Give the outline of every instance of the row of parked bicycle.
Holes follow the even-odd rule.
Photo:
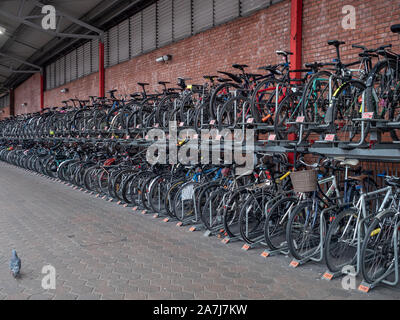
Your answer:
[[[244,65],[234,65],[242,74],[223,73],[227,78],[207,76],[208,84],[187,86],[186,79],[179,79],[179,89],[168,89],[166,82],[160,82],[164,89],[162,94],[148,94],[142,82],[143,93],[117,99],[115,90],[110,91],[110,98],[90,97],[89,101],[70,100],[65,106],[40,113],[14,117],[0,122],[0,159],[7,162],[65,182],[146,213],[154,213],[168,221],[175,221],[180,225],[189,225],[230,241],[243,241],[246,247],[266,246],[265,256],[277,253],[289,254],[295,259],[294,265],[314,261],[325,261],[329,270],[327,277],[343,275],[349,266],[355,267],[356,273],[361,274],[368,289],[380,283],[398,284],[398,265],[399,197],[400,179],[382,174],[386,185],[378,186],[371,172],[363,170],[358,160],[334,159],[322,157],[312,163],[306,154],[295,154],[294,163],[289,162],[286,154],[271,154],[256,152],[256,165],[253,171],[238,173],[238,165],[215,165],[149,164],[146,160],[147,147],[139,143],[151,128],[169,129],[169,121],[177,121],[179,127],[199,130],[214,127],[221,130],[251,126],[257,128],[261,133],[268,132],[279,140],[288,139],[288,134],[296,133],[300,142],[313,133],[335,135],[335,138],[351,144],[379,123],[396,124],[400,89],[398,69],[400,57],[389,51],[387,46],[372,51],[359,45],[361,66],[355,73],[347,68],[357,63],[346,64],[341,63],[339,49],[342,42],[330,41],[337,49],[337,60],[330,64],[315,63],[295,72],[306,74],[303,78],[292,78],[289,60],[290,52],[278,51],[285,61],[280,65],[263,67],[267,75],[247,74]],[[384,57],[372,68],[372,60],[380,56]],[[392,124],[391,136],[396,141],[396,132]],[[393,32],[400,32],[400,25],[392,27]]]
[[[186,85],[190,79],[179,78],[178,88],[168,88],[168,82],[159,82],[163,92],[149,95],[146,90],[148,83],[138,83],[144,91],[117,99],[115,90],[109,92],[111,98],[101,97],[92,97],[85,101],[74,99],[65,102],[63,107],[47,109],[43,112],[13,117],[0,123],[1,134],[5,137],[32,138],[43,137],[68,137],[134,139],[142,138],[150,128],[168,129],[170,121],[176,121],[180,127],[193,128],[199,133],[201,129],[217,128],[221,130],[248,127],[256,128],[261,134],[269,132],[272,140],[289,140],[289,134],[296,134],[298,145],[302,142],[311,143],[316,139],[314,133],[319,134],[321,141],[325,139],[359,147],[364,143],[370,130],[375,129],[381,133],[389,132],[393,141],[399,141],[400,115],[398,111],[400,98],[400,55],[390,51],[391,45],[386,45],[373,49],[358,45],[352,45],[360,50],[359,59],[349,63],[343,64],[340,53],[340,47],[344,42],[334,40],[327,43],[336,48],[337,56],[331,63],[315,63],[306,65],[306,69],[291,70],[289,58],[292,53],[287,51],[276,51],[285,60],[279,64],[259,67],[260,74],[246,73],[247,65],[232,65],[241,73],[219,72],[220,76],[203,76],[208,82],[202,85]],[[391,28],[394,33],[400,33],[400,25],[395,25]]]
[[[25,141],[21,144],[3,140],[0,149],[1,160],[64,182],[86,190],[106,199],[112,199],[143,213],[153,213],[167,221],[175,221],[180,226],[190,225],[223,239],[226,243],[230,241],[243,241],[247,248],[257,246],[266,247],[265,256],[278,253],[289,254],[296,259],[296,264],[303,264],[309,261],[325,261],[332,276],[344,274],[343,268],[353,265],[371,287],[383,282],[387,283],[389,278],[398,272],[398,244],[400,192],[400,178],[385,176],[386,186],[379,188],[371,172],[363,170],[358,160],[331,159],[321,158],[314,163],[308,165],[301,154],[294,164],[290,164],[285,154],[266,155],[261,153],[257,154],[258,163],[254,170],[238,175],[236,165],[149,165],[146,161],[146,148],[117,143],[112,141],[98,143],[58,142],[50,140],[46,142]]]

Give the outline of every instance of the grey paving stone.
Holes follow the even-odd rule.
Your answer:
[[[0,299],[66,300],[119,299],[133,300],[144,299],[178,300],[185,299],[400,299],[399,288],[378,287],[369,294],[361,294],[356,291],[346,291],[341,288],[340,280],[326,281],[319,280],[325,269],[324,264],[311,264],[295,269],[289,267],[290,259],[283,256],[260,259],[262,248],[242,252],[240,242],[223,245],[219,239],[203,237],[201,232],[188,233],[187,228],[177,229],[174,223],[164,223],[159,219],[132,213],[130,209],[94,197],[61,184],[0,162],[0,271]],[[56,291],[44,291],[41,287],[42,269],[45,264],[52,264],[56,269],[57,276]],[[22,277],[18,280],[13,279],[8,270],[8,261],[12,249],[16,249],[22,260]]]

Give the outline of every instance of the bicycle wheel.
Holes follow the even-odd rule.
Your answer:
[[[300,113],[300,106],[296,96],[294,95],[287,95],[282,101],[279,105],[275,113],[274,118],[274,132],[276,135],[278,140],[289,140],[289,134],[298,134],[299,128],[296,124],[295,126],[287,124],[291,122],[295,122]]]
[[[323,209],[318,206],[318,211],[315,210],[313,201],[305,201],[296,206],[288,220],[286,235],[287,237],[287,242],[290,253],[295,259],[300,260],[311,257],[319,250],[321,242],[320,227],[320,213]]]
[[[263,238],[265,218],[264,210],[266,204],[272,195],[266,192],[260,192],[262,191],[252,194],[243,205],[239,217],[239,226],[240,234],[243,240],[248,244],[252,244],[256,241],[262,237]]]
[[[240,123],[245,123],[249,115],[249,109],[250,101],[247,97],[239,96],[230,99],[222,108],[218,116],[218,130],[221,131],[225,129],[233,129],[238,128]]]
[[[267,244],[271,250],[277,250],[283,246],[284,242],[286,242],[286,230],[288,218],[298,202],[298,199],[293,197],[281,199],[272,206],[267,213],[266,218],[264,230],[264,237]]]
[[[368,229],[362,246],[360,259],[361,263],[361,272],[365,281],[371,284],[386,278],[394,271],[395,262],[394,259],[394,232],[397,232],[396,227],[399,221],[398,214],[393,210],[387,210],[379,214],[372,222]]]
[[[222,220],[223,200],[225,193],[226,195],[227,190],[223,189],[217,189],[212,192],[208,197],[205,204],[202,208],[201,214],[201,218],[203,222],[207,229],[211,231],[215,230],[219,227],[221,229],[223,225]]]
[[[328,269],[332,272],[336,272],[341,271],[343,267],[353,265],[356,263],[357,247],[357,239],[358,213],[355,209],[350,209],[342,212],[337,216],[335,218],[329,227],[325,242],[324,253],[325,258]]]
[[[284,92],[286,92],[286,88],[284,91],[284,83],[278,80],[274,79],[265,79],[257,85],[251,98],[251,114],[254,119],[256,123],[263,123],[273,125],[274,123],[273,119],[277,108],[277,105],[281,103],[281,102],[284,97]]]
[[[363,122],[359,121],[354,121],[354,119],[360,119],[364,110],[363,101],[363,97],[366,87],[361,81],[352,80],[341,86],[334,94],[332,98],[332,104],[336,133],[336,137],[339,141],[346,142],[353,142],[364,141],[369,131],[370,123],[368,122],[364,122],[364,127],[362,131]]]
[[[239,222],[239,218],[241,209],[243,204],[247,198],[248,194],[248,191],[244,189],[245,190],[239,190],[234,192],[227,201],[227,202],[224,208],[223,217],[223,221],[224,229],[230,238],[240,237]]]
[[[310,79],[304,90],[302,98],[302,111],[306,122],[310,122],[316,124],[323,124],[329,107],[330,102],[329,97],[330,93],[330,89],[329,80],[331,76],[331,73],[326,71],[322,71],[313,75]],[[331,90],[336,90],[337,86],[337,82],[334,82]]]
[[[396,63],[393,63],[388,60],[384,60],[377,63],[372,71],[367,83],[367,88],[365,92],[366,110],[374,113],[374,118],[392,121],[399,120],[399,101],[398,96],[400,89],[397,83],[396,75],[397,73],[396,69],[397,69]],[[394,141],[400,141],[400,136],[398,130],[390,130],[390,135]]]

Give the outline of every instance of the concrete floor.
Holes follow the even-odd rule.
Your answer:
[[[187,227],[179,228],[173,223],[166,223],[149,215],[145,216],[113,203],[108,202],[46,178],[10,165],[0,162],[0,299],[201,299],[399,299],[400,293],[399,288],[379,287],[367,294],[342,289],[340,280],[327,281],[319,279],[325,268],[322,264],[313,263],[294,269],[289,266],[290,258],[282,256],[261,259],[262,247],[245,252],[241,250],[241,243],[222,244],[217,238],[205,238],[201,232],[190,233]],[[50,264],[56,268],[56,290],[46,290],[42,289],[42,267]],[[22,277],[16,280],[10,275],[8,264],[13,247],[17,250],[22,260]]]

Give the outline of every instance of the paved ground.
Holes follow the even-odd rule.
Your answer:
[[[325,267],[317,264],[311,264],[295,269],[289,267],[290,258],[282,256],[264,259],[259,256],[263,249],[254,249],[248,252],[241,251],[239,242],[225,245],[215,238],[204,238],[201,232],[190,233],[187,228],[177,228],[173,223],[166,223],[94,197],[61,184],[0,162],[0,299],[198,299],[399,299],[400,293],[398,288],[378,288],[368,294],[342,290],[340,280],[328,282],[319,278]],[[23,270],[21,279],[16,280],[11,277],[7,263],[14,247],[22,258]],[[41,273],[43,266],[50,264],[56,268],[56,290],[45,290],[40,286],[45,275]]]

